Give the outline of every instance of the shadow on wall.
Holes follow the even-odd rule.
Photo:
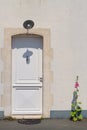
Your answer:
[[[28,49],[27,49],[25,53],[23,54],[23,58],[27,59],[26,60],[26,63],[29,64],[30,62],[30,58],[33,54],[33,52]]]

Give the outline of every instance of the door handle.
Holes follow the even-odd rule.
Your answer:
[[[39,78],[40,82],[43,82],[43,78],[41,77]]]

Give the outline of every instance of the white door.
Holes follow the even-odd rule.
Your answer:
[[[41,37],[14,37],[12,41],[12,114],[42,114],[42,78],[43,80],[42,73],[42,42],[43,42]]]

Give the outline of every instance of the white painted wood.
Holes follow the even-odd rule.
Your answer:
[[[41,114],[42,112],[42,83],[40,80],[40,76],[42,79],[42,38],[40,37],[20,37],[14,37],[12,43],[12,87],[12,113],[15,114]]]
[[[14,89],[13,90],[13,102],[14,100],[13,107],[13,114],[42,114],[42,97],[41,99],[42,95],[42,88],[38,87],[34,86],[36,87],[27,87],[23,86],[25,87],[17,87]]]

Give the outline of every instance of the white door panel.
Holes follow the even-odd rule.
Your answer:
[[[40,37],[16,37],[18,38],[14,37],[12,43],[12,113],[15,114],[41,114],[42,112],[42,82],[40,78],[44,78],[42,76],[42,38]]]
[[[36,114],[34,113],[39,114],[43,113],[42,112],[42,98],[41,100],[42,92],[42,88],[37,87],[35,86],[36,87],[31,88],[33,87],[16,87],[13,92],[13,100],[15,101],[13,105],[14,110],[13,108],[13,114]]]

